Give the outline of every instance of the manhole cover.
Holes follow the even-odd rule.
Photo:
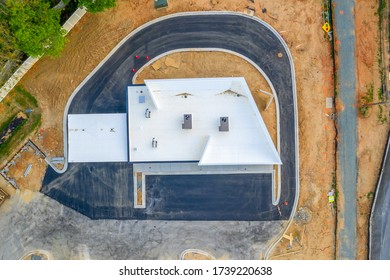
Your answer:
[[[21,259],[22,260],[48,260],[53,259],[53,258],[50,252],[43,250],[32,250],[24,255]]]

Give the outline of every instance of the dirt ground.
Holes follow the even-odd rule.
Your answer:
[[[44,159],[40,156],[35,154],[35,151],[30,147],[29,149],[20,153],[21,157],[14,160],[16,165],[10,166],[8,176],[15,179],[16,183],[19,187],[23,189],[27,189],[33,191],[39,191],[41,186],[43,177],[42,176],[45,172],[47,165]],[[24,174],[31,163],[30,171],[27,172],[26,177]]]
[[[300,159],[300,190],[299,207],[305,207],[310,214],[310,220],[305,224],[294,222],[287,232],[297,238],[290,249],[288,239],[283,239],[273,252],[272,259],[333,259],[335,255],[335,218],[327,202],[327,192],[331,189],[334,167],[334,145],[335,133],[333,123],[326,115],[334,111],[325,107],[326,97],[333,97],[332,63],[330,45],[326,39],[322,30],[322,3],[318,0],[255,0],[253,5],[251,1],[221,0],[169,0],[169,9],[155,10],[152,1],[118,0],[117,7],[107,12],[96,14],[87,14],[68,35],[69,41],[61,58],[57,59],[44,58],[39,61],[22,80],[22,85],[36,97],[42,110],[42,128],[32,140],[49,156],[61,156],[63,152],[62,121],[65,104],[73,91],[119,41],[135,28],[152,19],[171,13],[186,11],[219,10],[245,11],[246,6],[254,7],[256,16],[271,24],[283,37],[290,48],[294,60],[297,82]],[[165,65],[166,58],[162,58],[164,63],[161,70],[141,73],[138,79],[163,77],[220,76],[232,75],[245,77],[258,105],[263,107],[267,99],[257,89],[267,87],[255,71],[249,70],[252,66],[240,59],[227,54],[202,52],[171,55],[172,60],[180,61],[180,69]],[[372,145],[374,136],[365,137],[364,132],[369,133],[373,125],[378,131],[385,128],[376,125],[375,117],[359,120],[359,154],[361,158],[358,166],[364,170],[372,170],[372,166],[379,167],[383,144],[383,136],[375,140],[376,147]],[[371,172],[366,172],[365,176],[359,176],[359,189],[363,198],[358,202],[363,214],[368,212],[369,202],[364,195],[374,188],[377,176]],[[265,112],[261,111],[263,117],[274,138],[274,107]],[[364,85],[371,74],[360,78],[367,71],[376,66],[374,61],[370,68],[359,63],[359,85]],[[369,16],[358,12],[357,26]],[[233,61],[237,62],[237,66],[227,71],[225,66]],[[375,36],[367,26],[365,36]],[[357,5],[367,6],[368,1],[360,0]],[[371,47],[372,40],[366,40],[366,44]],[[369,59],[375,60],[376,50]],[[362,13],[369,13],[371,9],[364,9]],[[268,12],[262,13],[261,8],[266,8]],[[185,67],[187,72],[178,71]],[[0,187],[4,184],[0,177]],[[364,222],[358,223],[363,228]],[[368,140],[371,148],[368,150]],[[248,72],[241,72],[248,68]],[[364,230],[359,233],[364,235]],[[364,256],[363,250],[360,256]]]
[[[211,260],[213,259],[209,256],[199,253],[188,253],[184,255],[183,260]]]
[[[275,1],[266,1],[266,9],[277,14],[284,20],[275,20],[261,16],[280,32],[290,48],[294,61],[297,80],[298,110],[300,158],[300,195],[298,208],[305,207],[310,213],[311,219],[305,224],[301,222],[293,222],[286,234],[292,234],[296,239],[290,248],[288,239],[283,238],[270,257],[274,259],[333,259],[335,251],[334,242],[335,218],[327,202],[327,193],[331,187],[334,167],[334,138],[335,134],[333,123],[326,115],[332,113],[334,109],[326,109],[325,102],[327,97],[333,97],[332,62],[330,44],[325,38],[321,27],[323,23],[321,18],[322,6],[320,1],[288,1],[281,5]]]
[[[374,106],[371,110],[367,118],[360,116],[358,119],[358,166],[359,170],[357,194],[357,206],[358,210],[357,217],[357,255],[358,259],[368,259],[368,219],[371,209],[379,172],[389,128],[389,122],[384,125],[379,123],[378,118],[378,114],[379,110],[378,106]],[[375,14],[377,10],[377,1],[373,1],[357,0],[355,12],[356,36],[357,85],[358,103],[367,91],[367,87],[373,84],[374,90],[374,102],[379,102],[377,94],[380,85],[380,80],[378,64],[378,51],[379,45],[378,16]],[[385,114],[389,114],[389,108],[384,106]]]

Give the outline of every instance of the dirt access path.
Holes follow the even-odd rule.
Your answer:
[[[334,259],[335,218],[327,202],[327,193],[332,185],[334,166],[334,144],[335,134],[332,121],[325,115],[333,110],[325,108],[326,97],[333,97],[332,63],[330,45],[322,30],[322,3],[317,0],[255,0],[254,4],[250,1],[222,0],[170,0],[168,9],[156,11],[153,7],[153,1],[118,0],[117,7],[109,11],[95,15],[87,14],[68,35],[69,41],[60,59],[45,58],[39,61],[20,83],[36,97],[43,112],[41,129],[32,140],[49,156],[57,156],[63,154],[62,139],[62,121],[65,104],[73,91],[119,41],[135,28],[152,19],[171,13],[189,11],[218,10],[245,11],[247,6],[255,8],[255,15],[272,25],[284,38],[291,50],[296,70],[299,125],[300,167],[300,190],[299,207],[304,207],[310,218],[306,219],[305,226],[301,223],[293,224],[288,231],[301,242],[302,248],[297,242],[293,242],[293,247],[289,249],[288,239],[284,239],[274,251],[274,258],[283,259]],[[245,63],[236,57],[233,65],[231,55],[201,53],[203,54],[189,54],[176,59],[189,69],[186,73],[198,76],[216,75],[217,71],[222,74],[228,64],[234,75],[243,75],[250,80],[250,74],[240,72],[240,68],[245,69]],[[271,118],[262,112],[269,128],[273,126]],[[168,68],[166,74],[173,75],[181,74],[174,69]],[[255,98],[255,92],[259,85],[251,86]],[[259,94],[259,105],[263,101]],[[276,255],[291,253],[280,257]],[[266,8],[266,12],[262,13],[262,8]]]

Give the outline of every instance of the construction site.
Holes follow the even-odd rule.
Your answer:
[[[152,0],[146,4],[142,1],[117,0],[116,7],[100,13],[86,13],[67,35],[68,42],[60,58],[42,57],[17,84],[37,100],[37,108],[31,100],[25,104],[17,100],[18,91],[11,91],[0,103],[0,140],[5,142],[8,135],[14,131],[21,134],[23,120],[34,128],[28,135],[24,135],[0,156],[0,215],[1,239],[6,241],[0,248],[0,259],[262,259],[327,260],[348,258],[340,252],[344,220],[339,216],[344,213],[345,199],[342,163],[338,158],[342,135],[339,116],[348,109],[338,93],[342,91],[337,72],[343,62],[339,57],[344,40],[337,33],[334,17],[349,13],[335,1],[299,0],[266,0],[242,1],[228,0],[170,1],[167,7],[156,10]],[[118,219],[104,219],[111,210],[101,207],[97,213],[88,208],[88,192],[94,189],[88,182],[72,190],[56,188],[51,182],[72,186],[79,175],[93,174],[91,182],[95,179],[108,187],[99,193],[106,198],[95,203],[105,202],[119,194],[107,182],[111,175],[99,177],[100,166],[91,164],[67,169],[65,178],[52,170],[65,170],[66,162],[63,118],[69,108],[76,114],[81,102],[67,105],[73,94],[90,74],[125,37],[144,24],[161,17],[183,12],[199,12],[204,11],[230,11],[257,18],[274,28],[284,41],[292,56],[296,82],[299,186],[296,199],[283,199],[271,211],[276,220],[231,220],[189,220],[171,219],[158,212],[154,217],[166,217],[150,221],[141,221],[143,216],[137,213],[139,220],[126,220],[126,211],[116,213]],[[378,55],[384,47],[380,39],[378,10],[380,1],[355,0],[354,14],[356,89],[355,104],[357,120],[356,237],[353,259],[368,259],[368,238],[370,214],[389,130],[389,107],[385,105],[359,110],[364,105],[382,101],[380,93],[382,89],[382,67],[378,62]],[[135,86],[145,84],[145,80],[238,77],[244,77],[274,146],[278,148],[278,106],[272,94],[273,90],[266,75],[241,56],[216,49],[202,50],[186,49],[150,58],[152,62],[128,74]],[[155,196],[155,189],[149,193],[137,186],[129,191],[139,206],[144,204],[142,198],[145,193]],[[112,165],[118,175],[127,170],[125,165]],[[284,52],[271,53],[276,61],[285,59]],[[55,198],[64,197],[66,190],[73,200],[63,201]],[[142,170],[134,169],[135,179],[142,178]],[[40,115],[40,121],[30,125],[35,113]],[[296,210],[291,217],[283,216],[292,209]],[[286,160],[282,157],[282,162],[287,166]],[[276,179],[279,171],[275,168]]]

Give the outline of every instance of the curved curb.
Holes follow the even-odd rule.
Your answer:
[[[194,253],[203,255],[208,257],[212,260],[216,260],[216,258],[210,254],[202,250],[196,249],[187,249],[182,252],[181,253],[179,256],[179,260],[184,260],[184,256],[189,253]]]
[[[287,45],[279,33],[268,24],[256,18],[260,22],[265,24],[276,36],[282,44],[288,56],[290,63],[292,79],[293,94],[294,108],[294,114],[295,136],[295,144],[296,166],[296,193],[292,210],[286,228],[286,230],[282,232],[277,238],[274,244],[271,245],[265,254],[264,259],[268,259],[272,251],[282,238],[282,237],[290,226],[292,222],[294,216],[297,209],[299,196],[300,187],[299,182],[299,147],[298,124],[298,111],[296,89],[296,84],[295,71],[293,59],[289,49]]]
[[[52,253],[46,250],[36,249],[35,250],[31,250],[24,254],[19,260],[27,260],[29,259],[24,259],[28,256],[33,255],[31,254],[36,254],[45,255],[47,258],[47,260],[52,260],[54,259]]]
[[[372,238],[373,218],[377,200],[382,184],[381,185],[383,173],[385,172],[385,163],[386,163],[390,148],[390,133],[389,131],[388,135],[385,153],[384,158],[383,156],[382,166],[380,170],[380,174],[375,193],[375,197],[372,206],[370,214],[369,225],[369,246],[368,251],[369,249],[369,254],[368,254],[370,261],[372,258]]]
[[[159,59],[165,56],[176,53],[181,52],[208,52],[206,51],[215,52],[222,52],[231,54],[240,57],[246,61],[259,71],[266,81],[270,87],[275,101],[276,110],[276,114],[277,138],[277,150],[280,155],[280,118],[279,103],[277,95],[274,87],[272,83],[268,77],[262,69],[255,63],[247,57],[236,52],[230,50],[219,48],[183,48],[173,50],[163,53],[152,59],[145,64],[137,71],[132,80],[132,84],[134,84],[138,76],[138,73],[142,72],[145,68],[149,66]],[[272,204],[275,206],[279,204],[281,191],[281,167],[282,166],[278,165],[278,187],[275,195],[275,187],[273,184],[272,193]]]
[[[68,165],[67,156],[68,151],[67,148],[67,116],[70,104],[77,93],[84,85],[103,65],[128,39],[141,30],[155,23],[174,17],[188,16],[219,15],[232,15],[245,17],[258,22],[270,30],[281,43],[288,57],[290,64],[290,68],[292,83],[292,89],[294,108],[295,143],[295,160],[296,190],[295,197],[291,213],[286,228],[286,230],[279,235],[276,242],[266,251],[265,258],[266,260],[268,258],[270,253],[276,245],[281,239],[283,235],[290,225],[297,209],[299,194],[299,148],[298,125],[298,114],[296,90],[295,75],[294,65],[291,53],[287,45],[281,36],[272,26],[261,19],[238,12],[224,11],[205,11],[201,12],[185,12],[172,14],[157,18],[142,25],[137,28],[130,33],[115,46],[111,51],[95,68],[83,81],[75,90],[70,97],[65,108],[63,120],[64,151],[65,162],[63,169],[60,170],[56,168],[52,168],[59,173],[64,173],[67,169]]]

